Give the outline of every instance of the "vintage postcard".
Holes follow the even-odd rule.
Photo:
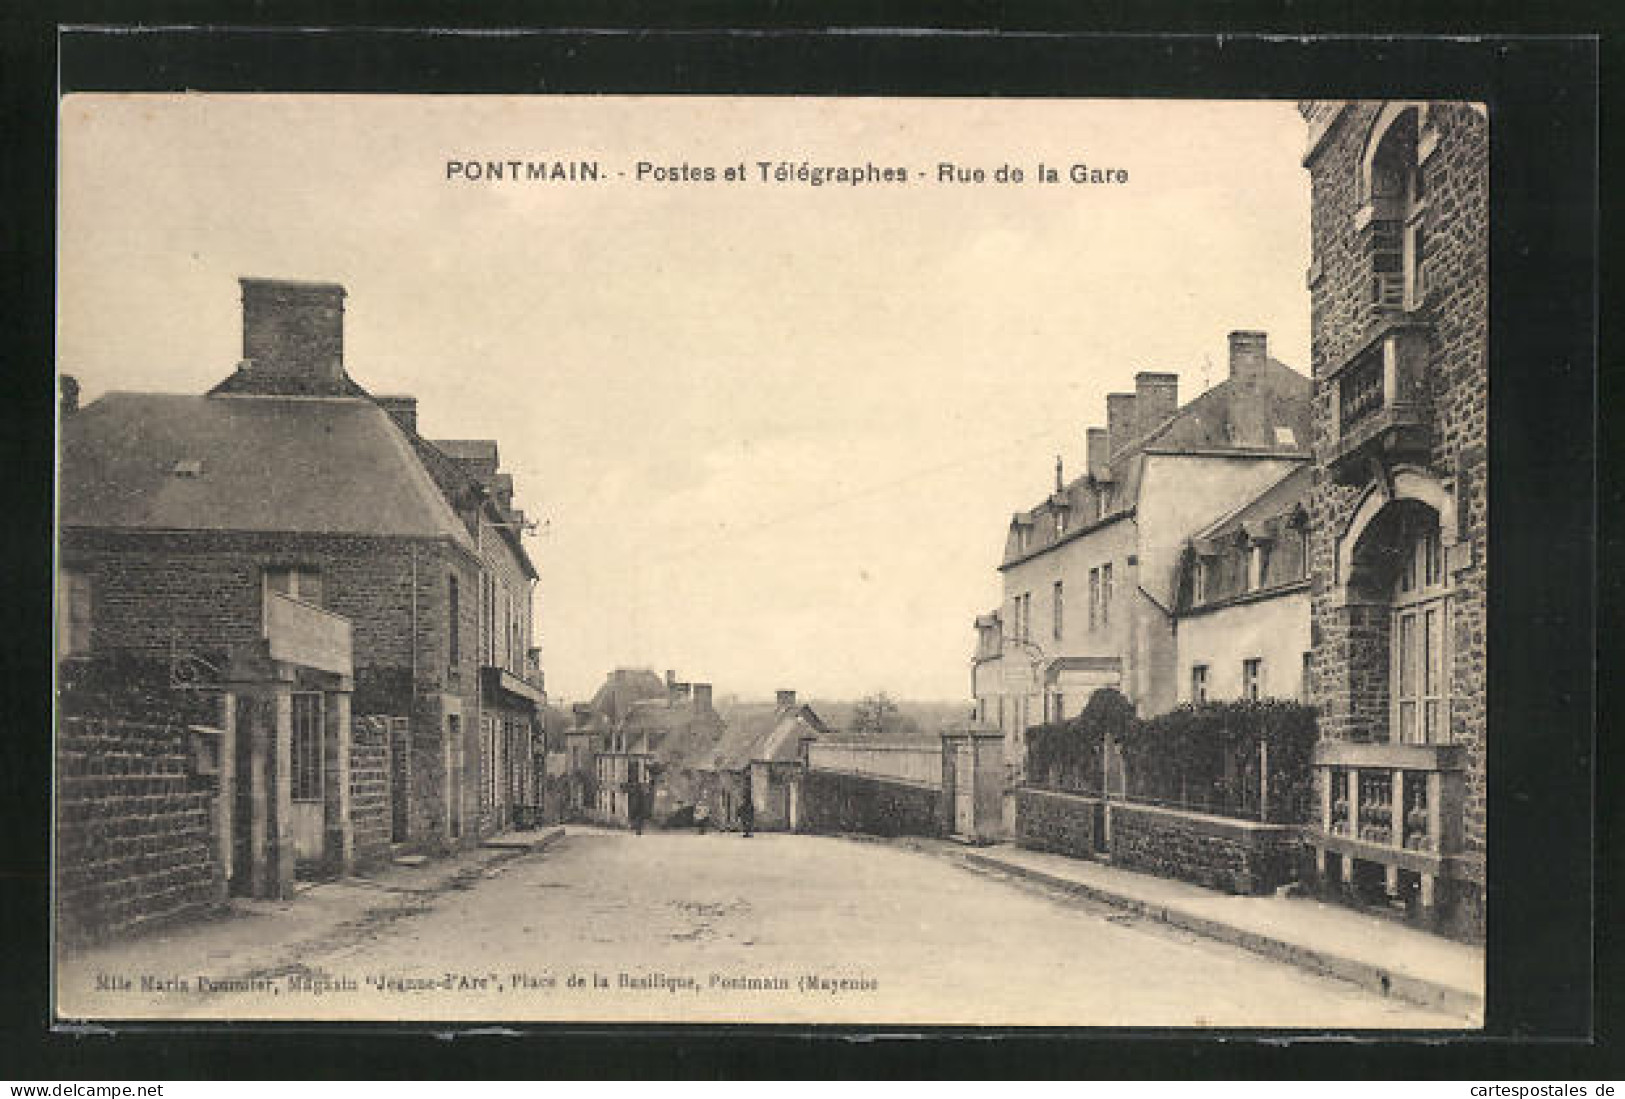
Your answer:
[[[1489,114],[1475,102],[72,93],[60,101],[55,1004],[61,1021],[352,1020],[1477,1030],[1484,1009]]]

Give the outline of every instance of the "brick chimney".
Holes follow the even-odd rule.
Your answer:
[[[241,277],[243,320],[243,353],[255,374],[276,385],[276,391],[293,395],[338,393],[344,391],[343,342],[344,288],[339,284]]]
[[[417,417],[418,399],[412,396],[396,395],[377,396],[373,399],[399,425],[410,434],[417,434]]]
[[[1114,393],[1107,396],[1107,418],[1108,450],[1113,456],[1134,439],[1136,423],[1135,414],[1136,395],[1132,394]]]
[[[1142,372],[1136,374],[1136,394],[1135,399],[1136,437],[1143,437],[1174,414],[1178,407],[1178,376],[1173,373]]]
[[[693,688],[693,697],[696,710],[708,711],[713,709],[713,688],[711,683],[694,683]]]
[[[64,374],[59,377],[60,415],[64,418],[78,411],[80,406],[80,384],[74,376]]]
[[[1234,331],[1229,334],[1229,375],[1231,379],[1246,381],[1256,379],[1266,364],[1268,356],[1267,343],[1267,333],[1262,331]]]
[[[1108,447],[1108,433],[1106,429],[1093,427],[1086,430],[1086,465],[1088,474],[1098,480],[1104,478],[1110,455]]]
[[[797,692],[792,689],[779,689],[776,693],[776,703],[779,711],[793,709],[797,703]]]

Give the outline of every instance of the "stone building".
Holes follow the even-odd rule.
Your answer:
[[[1312,470],[1306,462],[1240,508],[1191,536],[1182,564],[1176,597],[1177,700],[1182,703],[1267,698],[1307,701],[1310,659],[1309,532],[1307,506]]]
[[[691,765],[699,780],[699,799],[705,803],[718,827],[738,827],[739,811],[748,790],[752,802],[756,827],[763,831],[796,831],[802,819],[800,802],[807,744],[830,735],[830,729],[810,704],[798,702],[796,690],[777,690],[773,709],[735,714],[718,743],[697,753]]]
[[[655,820],[663,819],[682,804],[695,804],[700,787],[693,761],[718,744],[727,726],[714,707],[712,684],[679,681],[674,671],[668,669],[663,680],[652,671],[641,669],[617,669],[610,674],[590,704],[590,721],[601,747],[596,759],[596,817],[609,822],[624,823],[629,820],[628,782],[652,783],[654,798],[650,811]]]
[[[482,655],[476,641],[490,625],[477,596],[490,572],[487,525],[513,531],[507,545],[519,571],[534,577],[508,513],[445,456],[432,474],[433,447],[349,377],[343,362],[343,288],[334,284],[243,279],[243,363],[206,396],[115,392],[62,416],[59,478],[60,654],[66,713],[86,683],[100,683],[103,703],[149,690],[212,699],[226,740],[220,765],[232,889],[257,895],[286,895],[298,869],[341,871],[404,846],[432,851],[461,845],[503,822],[475,809],[489,761],[480,739]],[[529,614],[514,644],[529,647]]]
[[[1313,101],[1300,106],[1309,128],[1305,160],[1312,186],[1312,260],[1307,279],[1311,295],[1315,469],[1310,501],[1314,647],[1313,690],[1324,738],[1317,755],[1321,816],[1311,835],[1319,871],[1367,901],[1398,903],[1468,934],[1481,933],[1484,909],[1485,737],[1488,123],[1482,107],[1461,103]]]
[[[541,805],[542,778],[534,763],[539,752],[546,759],[542,725],[546,699],[538,649],[534,641],[533,591],[538,575],[520,539],[528,524],[523,512],[513,505],[513,477],[500,471],[499,449],[496,440],[423,440],[416,432],[416,401],[409,397],[380,398],[413,440],[421,459],[472,530],[481,568],[477,594],[479,631],[475,639],[479,680],[479,778],[478,809],[483,830],[495,830],[536,821]]]
[[[1228,378],[1181,406],[1176,374],[1141,372],[1134,392],[1108,395],[1108,426],[1087,430],[1087,472],[1068,483],[1058,462],[1053,492],[1037,506],[1012,516],[1000,564],[1005,596],[1000,607],[976,620],[978,639],[972,674],[977,719],[1001,729],[1012,784],[1023,774],[1027,727],[1078,715],[1094,691],[1107,686],[1121,690],[1143,716],[1166,711],[1179,699],[1175,624],[1181,566],[1192,536],[1277,483],[1308,460],[1310,381],[1269,355],[1264,332],[1235,332],[1230,335]]]

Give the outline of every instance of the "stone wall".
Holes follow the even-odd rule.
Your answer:
[[[1480,110],[1468,104],[1429,104],[1420,166],[1427,201],[1423,219],[1426,298],[1415,315],[1430,325],[1426,388],[1431,408],[1431,454],[1423,471],[1453,496],[1457,528],[1444,536],[1463,545],[1451,564],[1450,724],[1455,741],[1466,745],[1467,764],[1461,883],[1481,885],[1485,843],[1487,458],[1488,122]],[[1348,107],[1307,162],[1312,186],[1311,347],[1316,388],[1313,428],[1317,451],[1323,452],[1333,432],[1335,393],[1325,379],[1369,336],[1369,257],[1363,254],[1357,220],[1362,154],[1383,104],[1359,102]],[[1388,739],[1387,623],[1385,607],[1337,606],[1337,544],[1373,483],[1338,485],[1324,468],[1316,468],[1311,501],[1313,595],[1314,697],[1326,736],[1342,739]],[[1462,887],[1457,893],[1482,919],[1482,891]]]
[[[1097,824],[1102,802],[1097,798],[1023,788],[1016,791],[1016,842],[1021,847],[1082,858],[1097,858]]]
[[[891,836],[898,835],[941,836],[944,832],[941,790],[923,786],[810,769],[803,778],[802,801],[802,831],[820,833],[852,832]]]
[[[353,711],[412,715],[415,746],[409,838],[423,848],[442,845],[445,798],[441,753],[447,697],[457,700],[462,723],[464,838],[477,836],[480,769],[478,665],[478,571],[473,557],[443,540],[342,535],[229,532],[166,533],[68,529],[62,532],[62,562],[90,579],[92,612],[92,654],[98,658],[121,654],[164,664],[175,649],[200,655],[223,667],[234,649],[261,646],[262,574],[267,567],[302,565],[321,571],[323,606],[352,620],[355,669]],[[450,660],[449,580],[458,577],[458,660]]]
[[[1261,824],[1188,812],[1114,802],[1108,807],[1110,856],[1113,865],[1182,880],[1232,893],[1266,893],[1300,878],[1305,862],[1305,851],[1298,826]]]
[[[216,846],[215,820],[216,778],[194,775],[186,728],[92,719],[63,719],[57,737],[56,913],[58,934],[64,942],[83,942],[131,933],[141,928],[204,913],[226,902],[226,885]]]
[[[351,810],[355,863],[358,867],[389,861],[391,854],[392,803],[390,779],[391,748],[388,717],[365,716],[354,719],[351,748]]]

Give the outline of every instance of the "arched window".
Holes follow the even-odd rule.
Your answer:
[[[1390,687],[1393,704],[1393,739],[1405,743],[1442,743],[1450,741],[1448,643],[1450,631],[1448,588],[1437,514],[1428,509],[1418,509],[1406,516],[1392,596]]]
[[[1371,305],[1377,311],[1413,310],[1421,306],[1425,295],[1423,223],[1426,208],[1424,179],[1418,161],[1418,109],[1407,106],[1379,118],[1369,140],[1362,183],[1366,201],[1363,216],[1370,220],[1365,228],[1372,274]]]

